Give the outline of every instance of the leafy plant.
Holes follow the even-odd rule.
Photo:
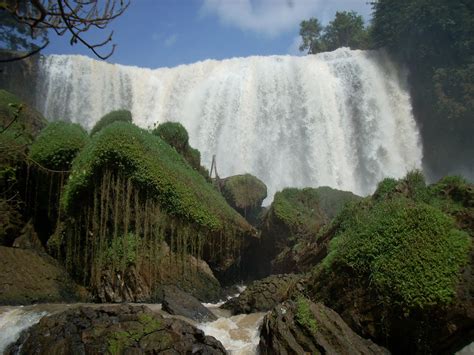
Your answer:
[[[91,136],[95,134],[108,125],[109,125],[114,122],[125,122],[132,123],[132,115],[130,111],[126,110],[117,110],[109,113],[105,115],[95,124],[90,133]]]

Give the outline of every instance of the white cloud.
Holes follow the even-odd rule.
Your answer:
[[[246,30],[273,36],[286,32],[298,30],[300,21],[313,17],[318,17],[324,24],[331,20],[337,10],[355,10],[368,19],[370,12],[370,8],[367,4],[367,0],[203,0],[203,4],[201,10],[201,15],[216,15],[223,24]]]
[[[175,44],[177,40],[178,36],[177,34],[172,34],[165,39],[164,44],[167,47],[169,47]]]

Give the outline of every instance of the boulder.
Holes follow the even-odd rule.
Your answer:
[[[26,249],[31,249],[41,253],[45,253],[45,250],[34,228],[33,224],[30,220],[23,228],[21,231],[21,235],[14,240],[13,247],[17,248]]]
[[[259,349],[261,354],[303,354],[307,353],[316,354],[390,354],[387,350],[366,339],[362,338],[353,331],[349,327],[336,312],[320,303],[314,303],[301,296],[295,301],[288,301],[275,307],[264,319],[260,337]]]
[[[198,322],[207,322],[217,320],[216,316],[199,302],[196,298],[188,294],[173,286],[168,286],[164,288],[163,293],[162,309],[170,314],[183,316]]]
[[[426,185],[420,172],[411,172],[405,178],[398,180],[386,179],[381,182],[373,196],[345,209],[332,224],[332,230],[328,230],[329,245],[326,257],[311,274],[307,291],[311,298],[320,300],[340,314],[346,323],[359,334],[372,339],[395,353],[454,353],[474,340],[473,264],[474,260],[473,236],[474,194],[473,185],[458,177],[448,177],[433,185]]]
[[[219,181],[222,194],[231,207],[232,207],[244,217],[245,217],[248,222],[254,226],[258,224],[259,218],[262,211],[262,202],[267,196],[267,187],[260,179],[250,174],[230,176]]]
[[[123,270],[113,270],[109,267],[102,270],[99,285],[95,291],[96,297],[102,302],[163,302],[163,287],[168,286],[174,286],[195,297],[202,302],[215,302],[221,298],[221,287],[219,282],[214,276],[206,262],[189,255],[182,255],[183,260],[171,251],[164,241],[156,258],[157,266],[143,263],[138,266],[133,264],[129,265]],[[154,272],[160,275],[157,281]]]
[[[36,303],[43,302],[69,302],[78,300],[77,290],[76,286],[69,277],[64,269],[56,260],[45,254],[40,254],[32,250],[7,247],[0,246],[0,304],[7,304],[11,305]]]
[[[301,283],[302,277],[299,275],[290,274],[286,275],[273,275],[261,280],[255,281],[251,284],[237,297],[230,299],[221,307],[230,310],[234,314],[249,313],[269,311],[278,304],[288,299],[294,291],[303,287]]]
[[[117,305],[115,306],[89,307],[80,307],[44,317],[38,323],[22,333],[18,341],[7,348],[5,354],[31,354],[35,353],[46,354],[145,354],[159,353],[180,354],[190,353],[207,354],[226,354],[225,350],[219,341],[208,336],[188,323],[178,319],[165,318],[155,313],[145,306]]]

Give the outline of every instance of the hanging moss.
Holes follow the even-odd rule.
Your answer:
[[[44,128],[31,146],[29,156],[36,162],[49,169],[58,170],[69,170],[73,159],[84,146],[88,139],[87,133],[80,125],[66,122],[52,122]]]
[[[182,157],[167,144],[159,138],[133,125],[120,122],[115,122],[96,134],[91,141],[78,156],[73,165],[72,172],[65,190],[63,199],[65,210],[72,214],[75,208],[80,208],[81,195],[85,194],[90,189],[94,182],[94,176],[105,169],[115,169],[122,172],[125,178],[130,178],[132,183],[139,189],[147,192],[149,197],[157,200],[164,211],[173,216],[180,217],[187,221],[212,230],[218,230],[228,226],[238,230],[245,231],[250,229],[249,225],[228,205],[220,194],[186,163]]]
[[[127,110],[117,110],[109,113],[105,115],[95,124],[90,133],[91,136],[95,134],[105,127],[109,125],[114,122],[123,122],[132,123],[133,121],[131,112]]]
[[[242,175],[235,175],[222,180],[222,193],[231,206],[235,208],[242,209],[256,207],[260,207],[263,201],[267,196],[267,189],[265,184],[260,180],[254,176],[249,174]]]

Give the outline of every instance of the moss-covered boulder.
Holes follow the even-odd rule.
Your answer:
[[[223,345],[213,337],[205,336],[203,332],[183,320],[163,317],[144,306],[117,305],[115,306],[89,307],[76,307],[44,317],[37,323],[23,333],[17,341],[6,349],[5,354],[30,354],[34,353],[49,354],[188,354],[194,353],[205,354],[226,354]]]
[[[273,273],[285,273],[303,271],[307,267],[307,263],[300,265],[300,260],[304,258],[302,254],[308,244],[313,242],[319,230],[328,223],[335,214],[348,202],[361,198],[349,192],[336,190],[328,187],[318,188],[287,188],[275,194],[273,203],[265,214],[261,226],[261,240],[253,246],[248,255],[251,270],[257,270],[257,278]]]
[[[336,312],[321,303],[314,303],[301,296],[292,301],[288,301],[275,307],[270,313],[265,316],[260,337],[259,354],[368,354],[390,354],[390,352],[367,339],[363,339],[352,330],[341,318]]]
[[[349,205],[336,217],[331,226],[323,231],[317,238],[330,238],[329,253],[320,265],[314,270],[310,286],[314,298],[325,302],[334,309],[359,333],[378,340],[394,351],[416,353],[446,351],[450,352],[471,341],[465,332],[474,325],[474,311],[472,303],[472,266],[473,258],[472,243],[473,233],[472,222],[465,222],[473,217],[473,186],[458,178],[447,178],[434,185],[427,186],[420,172],[412,172],[404,179],[397,181],[387,179],[381,182],[374,196]]]
[[[260,179],[250,174],[245,174],[243,175],[237,175],[228,177],[220,181],[221,187],[221,191],[227,202],[243,216],[253,225],[257,225],[259,216],[262,211],[262,202],[267,196],[267,187]]]
[[[201,166],[201,155],[199,151],[189,145],[189,136],[187,130],[181,123],[168,121],[160,124],[152,130],[152,134],[159,137],[177,151],[188,163],[191,167],[197,171],[204,177],[209,180],[209,173],[206,168]]]
[[[69,170],[74,158],[85,145],[88,139],[86,131],[79,124],[58,121],[50,123],[42,130],[30,148],[29,156],[33,161],[38,163],[42,166],[52,170]]]
[[[161,257],[163,241],[169,245],[175,258],[168,260],[170,265],[190,254],[207,262],[218,276],[234,264],[238,257],[240,248],[253,233],[252,227],[235,211],[229,206],[219,192],[191,167],[177,151],[160,138],[129,123],[115,122],[94,135],[90,141],[74,161],[71,173],[63,194],[64,223],[48,244],[62,254],[70,270],[94,289],[98,290],[102,270],[113,268],[112,272],[123,274],[130,265],[134,265],[139,275],[148,275],[147,281],[152,289],[159,287],[163,276]],[[113,263],[108,262],[108,255],[112,256]],[[184,268],[177,268],[179,272],[184,272]]]
[[[95,134],[107,126],[114,122],[123,122],[132,123],[133,121],[131,112],[127,110],[115,110],[117,111],[112,111],[99,119],[91,130],[90,134],[91,136]]]

